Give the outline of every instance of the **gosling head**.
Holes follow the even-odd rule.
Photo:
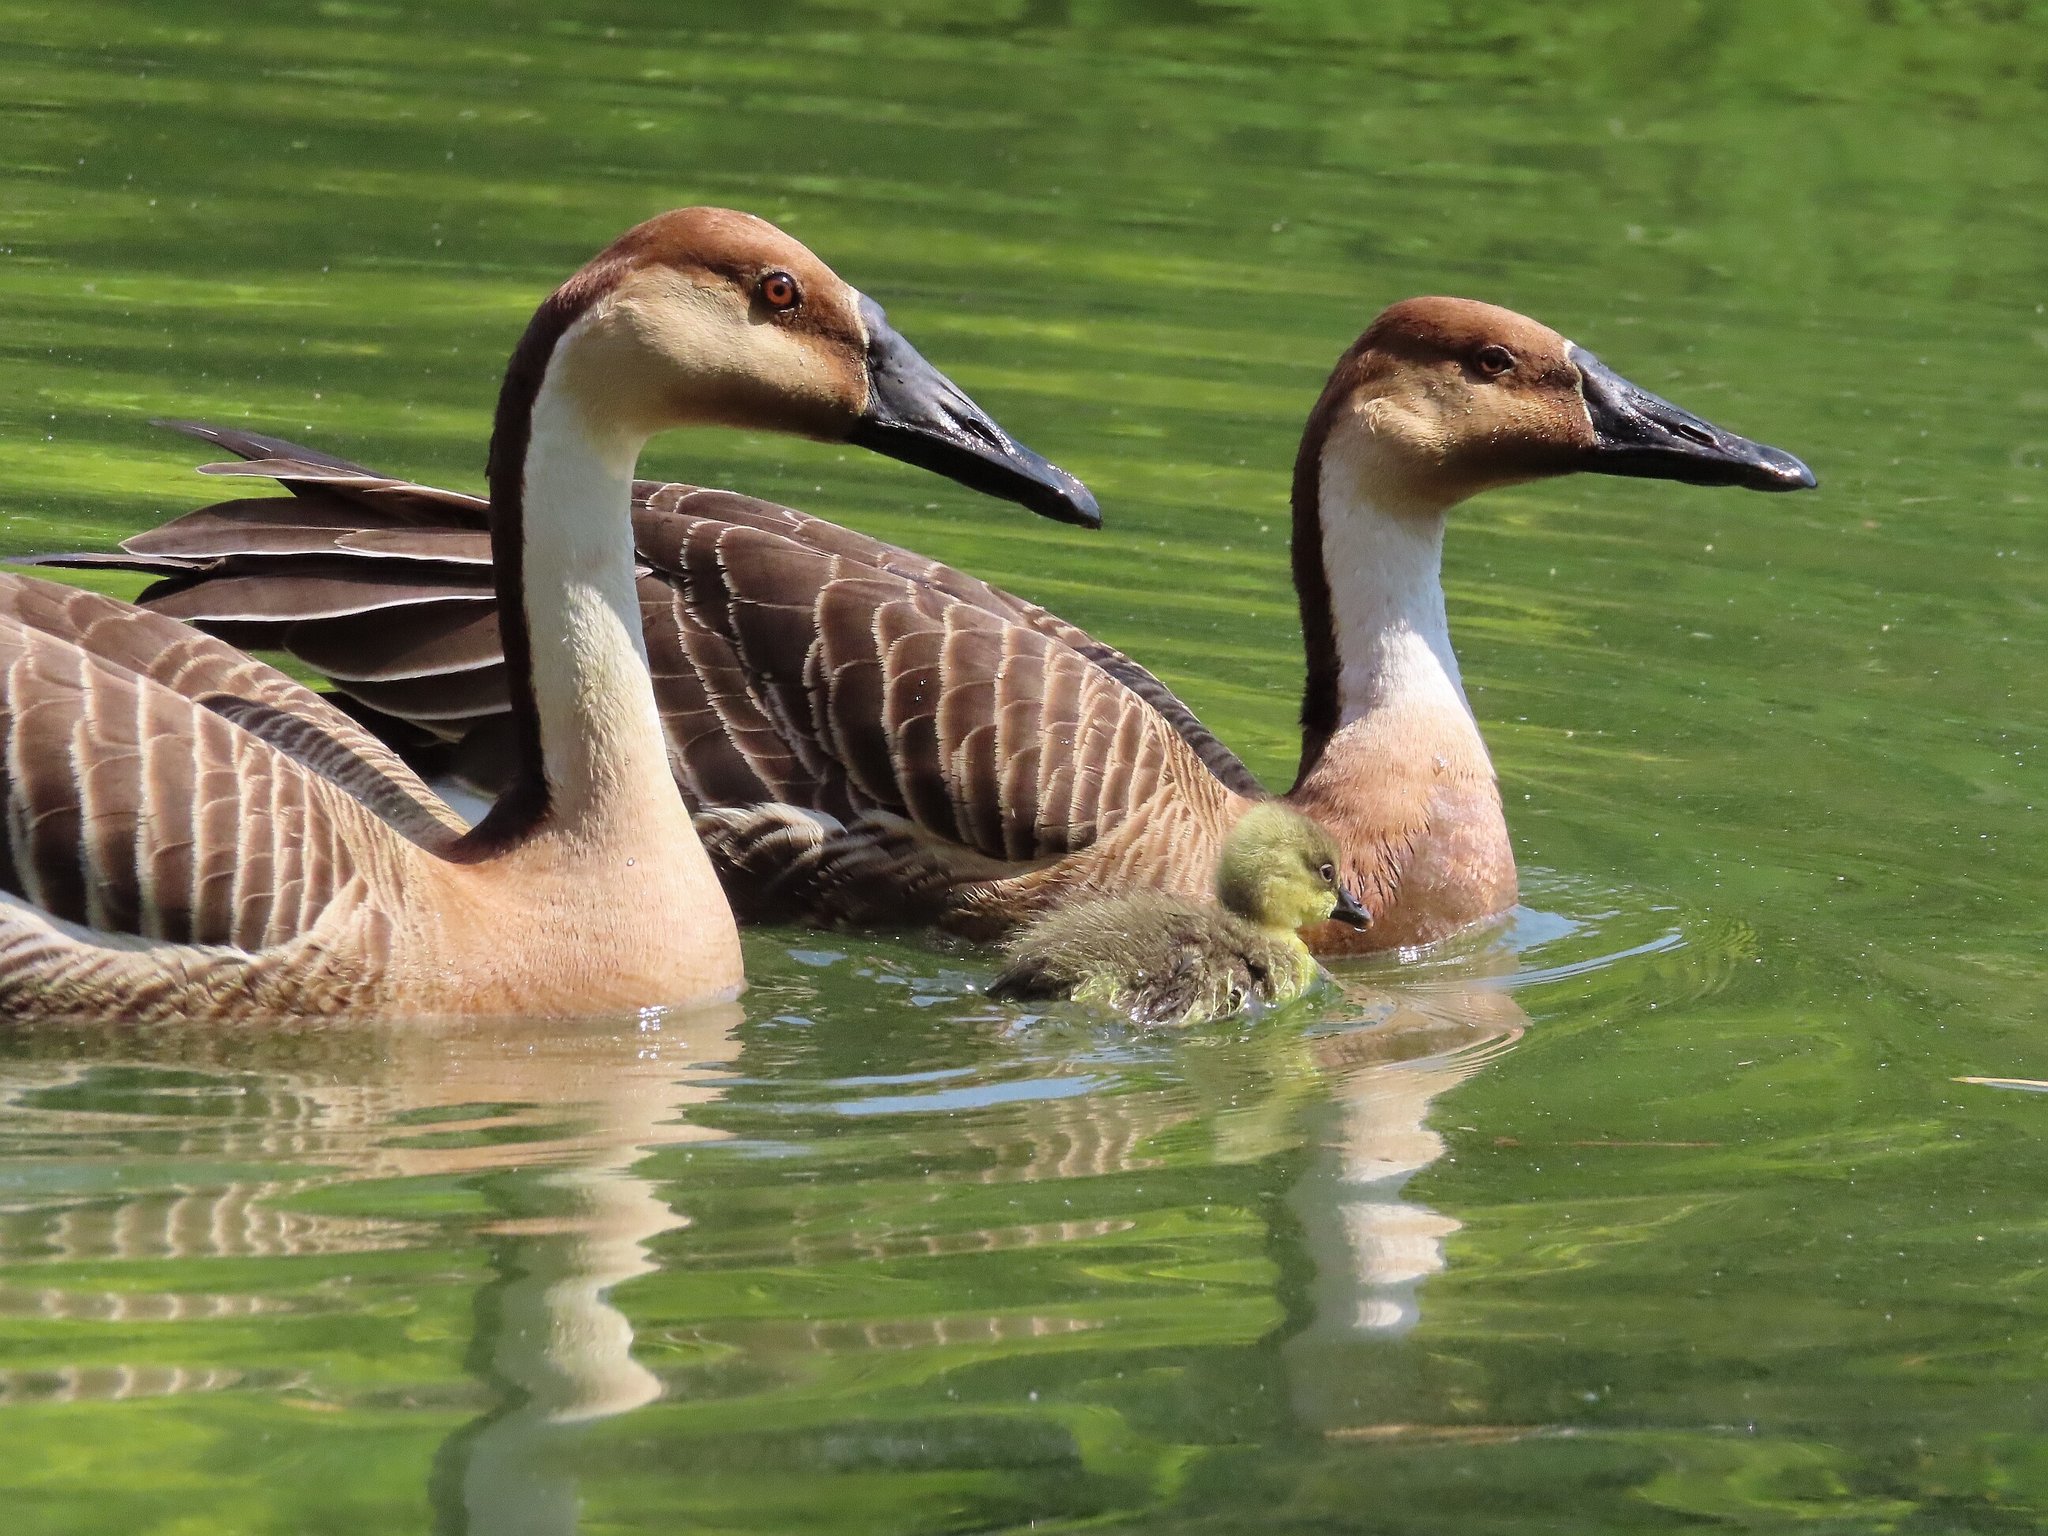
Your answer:
[[[1464,298],[1424,297],[1401,301],[1382,312],[1338,363],[1311,418],[1297,474],[1341,468],[1364,498],[1386,509],[1437,512],[1487,488],[1582,471],[1775,491],[1811,489],[1817,482],[1810,468],[1792,455],[1728,432],[1629,382],[1550,328],[1515,312]]]
[[[1251,807],[1235,824],[1225,840],[1217,868],[1217,896],[1224,907],[1260,927],[1291,932],[1332,918],[1361,929],[1369,918],[1340,883],[1341,856],[1335,837],[1319,823],[1280,803],[1268,801]]]
[[[1097,504],[1081,482],[1016,441],[890,327],[880,307],[840,278],[802,244],[757,216],[719,208],[687,208],[663,214],[627,231],[567,281],[537,312],[507,374],[493,446],[493,484],[522,461],[535,400],[545,385],[564,391],[593,439],[628,456],[659,430],[689,424],[716,424],[852,442],[1065,522],[1098,527]]]

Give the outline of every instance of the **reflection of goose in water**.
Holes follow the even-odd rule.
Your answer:
[[[1048,1082],[1056,1096],[1024,1098],[1002,1112],[969,1114],[936,1122],[928,1146],[911,1130],[906,1156],[946,1167],[946,1181],[1022,1186],[1104,1178],[1163,1166],[1157,1143],[1163,1135],[1197,1117],[1201,1109],[1183,1094],[1157,1091],[1062,1093],[1064,1080]],[[882,1262],[1070,1245],[1126,1232],[1136,1223],[1127,1215],[983,1224],[940,1230],[902,1230],[888,1223],[829,1224],[812,1231],[801,1224],[779,1237],[771,1261],[804,1270],[854,1259]],[[1098,1325],[1062,1315],[979,1312],[935,1317],[892,1317],[879,1322],[807,1321],[799,1330],[819,1348],[873,1347],[903,1349],[941,1346],[970,1339],[989,1342],[1077,1331]],[[842,1084],[848,1095],[836,1107],[874,1113],[873,1082]],[[901,1093],[896,1102],[909,1114],[932,1099]]]
[[[46,1141],[64,1143],[33,1199],[17,1198],[0,1210],[0,1252],[9,1260],[10,1282],[0,1286],[0,1315],[101,1324],[205,1322],[293,1310],[301,1303],[261,1295],[176,1292],[36,1284],[36,1266],[285,1258],[371,1252],[401,1246],[408,1234],[402,1223],[290,1210],[286,1201],[333,1178],[312,1173],[296,1178],[246,1178],[237,1171],[251,1164],[318,1163],[332,1158],[342,1126],[363,1116],[365,1096],[244,1069],[211,1072],[161,1064],[181,1057],[176,1049],[144,1061],[132,1040],[108,1047],[113,1060],[0,1063],[0,1143],[23,1147],[17,1169]],[[181,1394],[252,1384],[238,1369],[122,1364],[0,1371],[0,1403],[105,1400]],[[180,1177],[156,1188],[107,1190],[88,1165],[82,1190],[63,1182],[81,1143],[121,1148],[132,1138],[147,1138],[151,1154],[174,1163]],[[104,1068],[123,1074],[123,1082],[109,1083]]]
[[[1160,1158],[1150,1145],[1159,1134],[1193,1116],[1194,1108],[1157,1093],[1086,1094],[1035,1104],[1029,1117],[1010,1122],[969,1123],[958,1128],[965,1141],[986,1148],[992,1160],[978,1175],[982,1182],[1032,1182],[1100,1177],[1160,1166]]]
[[[631,1357],[632,1330],[607,1297],[612,1287],[651,1268],[644,1243],[683,1222],[631,1168],[648,1148],[717,1135],[683,1118],[723,1090],[703,1068],[731,1061],[736,1005],[641,1021],[331,1030],[284,1041],[199,1030],[51,1042],[79,1065],[0,1064],[0,1136],[19,1145],[41,1139],[146,1140],[151,1155],[187,1169],[285,1159],[312,1167],[296,1180],[214,1182],[126,1195],[22,1203],[0,1214],[0,1242],[25,1270],[39,1257],[71,1264],[365,1251],[415,1241],[420,1234],[398,1223],[320,1217],[275,1207],[306,1190],[336,1182],[535,1168],[536,1177],[515,1180],[523,1217],[489,1227],[500,1277],[481,1300],[471,1360],[498,1391],[499,1405],[445,1448],[434,1485],[442,1529],[493,1533],[573,1531],[576,1488],[540,1448],[571,1425],[637,1408],[659,1393],[659,1382]],[[253,1376],[222,1367],[96,1364],[0,1373],[0,1410],[11,1402],[100,1400],[248,1387],[321,1389],[311,1369]],[[0,1311],[92,1321],[194,1322],[299,1304],[255,1296],[186,1296],[35,1286],[20,1279],[0,1292]],[[162,1112],[167,1101],[205,1092],[209,1083],[219,1101],[207,1117]]]
[[[1652,905],[1640,892],[1615,891],[1543,872],[1544,891],[1576,916],[1519,907],[1508,925],[1463,947],[1445,946],[1392,972],[1383,967],[1336,973],[1359,1026],[1305,1037],[1327,1102],[1320,1149],[1287,1198],[1314,1274],[1282,1353],[1295,1411],[1305,1425],[1352,1440],[1491,1433],[1474,1426],[1413,1423],[1394,1405],[1412,1395],[1425,1418],[1442,1401],[1444,1382],[1422,1386],[1412,1376],[1438,1353],[1388,1348],[1421,1321],[1423,1286],[1446,1268],[1446,1244],[1462,1223],[1406,1196],[1412,1178],[1444,1155],[1445,1143],[1428,1119],[1441,1097],[1514,1048],[1531,1023],[1515,996],[1525,988],[1575,984],[1582,1008],[1591,997],[1616,1014],[1717,995],[1751,977],[1760,940],[1744,921]],[[1399,980],[1384,990],[1372,983],[1391,974]]]
[[[1297,1412],[1310,1424],[1324,1429],[1354,1419],[1361,1372],[1371,1372],[1347,1346],[1404,1331],[1419,1319],[1419,1286],[1445,1267],[1444,1241],[1461,1226],[1456,1219],[1401,1197],[1408,1180],[1443,1154],[1445,1144],[1427,1121],[1436,1098],[1469,1078],[1515,1044],[1529,1025],[1527,1015],[1505,990],[1485,985],[1383,993],[1349,980],[1345,991],[1378,1021],[1363,1028],[1309,1038],[1330,1093],[1331,1124],[1320,1151],[1288,1197],[1314,1268],[1306,1324],[1282,1346]]]
[[[1456,1220],[1399,1198],[1408,1179],[1442,1155],[1445,1144],[1426,1119],[1435,1098],[1475,1074],[1518,1040],[1528,1024],[1525,1013],[1506,992],[1474,988],[1460,993],[1403,995],[1386,1022],[1373,1031],[1326,1037],[1318,1043],[1318,1060],[1331,1074],[1341,1129],[1335,1149],[1342,1221],[1351,1260],[1349,1281],[1358,1294],[1350,1325],[1361,1332],[1408,1328],[1417,1319],[1414,1285],[1444,1268],[1443,1241],[1460,1226]]]
[[[555,1031],[549,1060],[520,1060],[512,1070],[529,1092],[545,1082],[560,1103],[587,1110],[589,1129],[555,1144],[562,1165],[519,1191],[523,1202],[539,1203],[544,1211],[492,1224],[496,1278],[477,1298],[470,1364],[491,1382],[497,1406],[444,1444],[431,1481],[437,1531],[492,1536],[564,1536],[577,1530],[577,1481],[549,1451],[573,1427],[628,1412],[661,1396],[661,1381],[632,1357],[632,1324],[608,1299],[614,1287],[657,1268],[645,1245],[655,1236],[688,1224],[633,1167],[655,1147],[716,1138],[719,1134],[685,1120],[688,1110],[719,1098],[722,1089],[698,1073],[679,1075],[681,1067],[731,1061],[738,1048],[730,1033],[741,1015],[736,1004],[689,1014],[654,1036],[621,1029],[602,1039],[565,1039]],[[474,1064],[488,1076],[494,1071],[487,1055]]]

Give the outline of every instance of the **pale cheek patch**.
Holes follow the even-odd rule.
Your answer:
[[[1445,443],[1441,424],[1431,412],[1416,409],[1412,402],[1389,397],[1356,400],[1333,420],[1323,451],[1324,476],[1335,474],[1347,501],[1367,501],[1387,511],[1436,509],[1428,504],[1428,481],[1443,458]]]
[[[750,312],[744,294],[731,284],[692,283],[676,272],[632,279],[606,308],[596,327],[607,334],[588,388],[625,408],[630,397],[664,400],[672,417],[658,426],[695,422],[816,431],[823,420],[850,420],[864,402],[853,397],[825,342],[793,327],[760,321]]]

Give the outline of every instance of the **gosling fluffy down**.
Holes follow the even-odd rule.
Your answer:
[[[1110,1008],[1144,1024],[1191,1024],[1293,999],[1312,986],[1321,972],[1297,930],[1333,917],[1362,926],[1366,916],[1339,884],[1337,842],[1322,825],[1271,801],[1246,812],[1226,839],[1216,872],[1217,905],[1204,905],[1153,891],[1082,902],[1047,915],[1022,930],[1007,946],[1009,962],[987,993],[997,999],[1067,998]]]

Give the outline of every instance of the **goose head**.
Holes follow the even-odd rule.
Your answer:
[[[776,431],[855,444],[941,474],[1059,521],[1094,527],[1101,521],[1095,500],[1079,480],[1016,441],[894,330],[877,304],[844,281],[802,244],[765,220],[733,210],[698,207],[667,212],[629,230],[575,274],[538,311],[507,373],[492,471],[513,470],[525,448],[523,411],[547,380],[574,402],[587,435],[629,454],[660,430],[694,423]]]
[[[1263,928],[1290,932],[1333,919],[1362,929],[1368,917],[1341,884],[1342,854],[1335,837],[1318,822],[1278,802],[1266,800],[1248,809],[1228,831],[1218,860],[1216,886],[1218,901],[1227,909]]]
[[[1801,490],[1817,484],[1811,469],[1790,454],[1727,431],[1629,382],[1588,352],[1537,321],[1496,306],[1464,299],[1425,296],[1401,301],[1382,312],[1340,360],[1311,418],[1303,454],[1327,469],[1340,466],[1362,497],[1388,510],[1439,511],[1488,488],[1576,472],[1615,474],[1769,491]]]

